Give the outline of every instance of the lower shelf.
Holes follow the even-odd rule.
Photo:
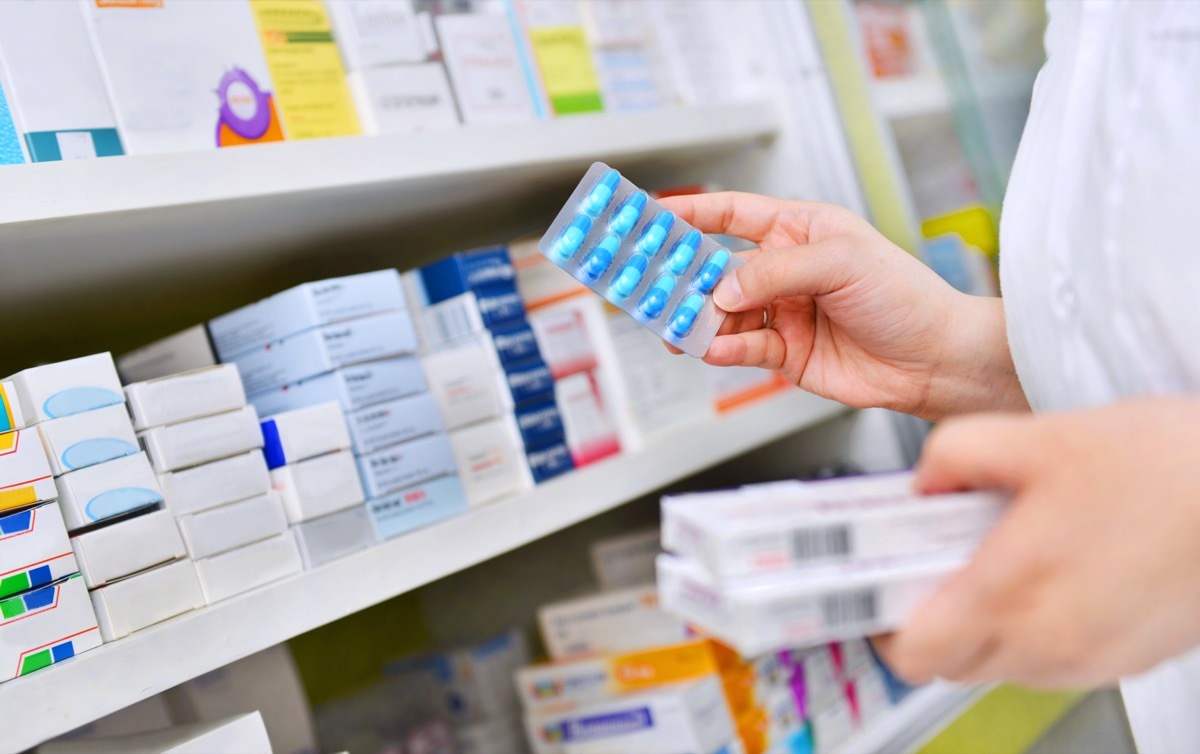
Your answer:
[[[709,467],[845,412],[844,406],[795,390],[759,401],[702,424],[685,427],[640,452],[620,455],[551,481],[519,497],[476,509],[464,515],[386,542],[320,568],[169,621],[22,678],[0,684],[0,751],[18,752],[226,664],[516,548],[604,512]]]
[[[967,687],[938,682],[923,687],[912,692],[898,705],[871,723],[836,750],[836,754],[896,754],[913,751],[960,715],[987,691],[987,687]]]

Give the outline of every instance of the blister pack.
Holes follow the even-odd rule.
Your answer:
[[[594,163],[539,243],[541,253],[660,337],[692,356],[703,357],[727,314],[714,305],[711,294],[719,281],[745,263],[741,258],[674,215],[608,165]]]

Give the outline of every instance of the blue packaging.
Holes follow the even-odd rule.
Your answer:
[[[495,246],[457,253],[447,258],[421,268],[420,273],[429,304],[434,304],[469,291],[477,292],[489,289],[516,289],[516,272],[505,246]]]
[[[531,359],[541,359],[541,354],[534,331],[526,320],[521,320],[492,331],[492,337],[500,362],[506,369],[510,366]]]
[[[478,308],[485,327],[490,330],[502,329],[507,324],[519,321],[523,322],[525,317],[525,308],[523,299],[515,287],[505,288],[482,289],[474,291],[477,301]]]
[[[464,513],[468,510],[468,502],[459,478],[452,474],[411,486],[383,497],[368,500],[366,506],[377,537],[382,540],[398,536],[433,523]]]
[[[575,468],[569,449],[563,440],[543,448],[527,451],[526,455],[531,474],[535,482],[539,484],[570,471]]]
[[[524,445],[527,449],[537,448],[564,441],[565,431],[561,416],[556,402],[552,396],[547,399],[537,401],[516,409],[514,414]]]
[[[512,365],[505,370],[505,378],[509,387],[515,405],[520,406],[542,398],[548,395],[553,397],[554,383],[552,372],[540,357]]]

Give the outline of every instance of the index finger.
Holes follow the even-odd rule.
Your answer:
[[[719,192],[713,193],[665,197],[659,201],[684,221],[694,226],[702,232],[727,234],[759,244],[774,225],[780,214],[789,205],[785,201],[761,195],[739,192]]]

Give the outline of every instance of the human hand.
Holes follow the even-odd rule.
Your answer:
[[[958,293],[922,263],[886,239],[867,222],[845,208],[814,202],[784,201],[751,194],[717,193],[665,198],[661,203],[703,232],[729,234],[760,245],[742,255],[748,263],[720,283],[713,294],[716,305],[730,313],[704,359],[720,366],[744,365],[777,369],[801,388],[855,407],[884,407],[933,419],[973,409],[1027,409],[1008,351],[1001,302]]]
[[[1034,417],[973,417],[949,422],[932,434],[918,468],[917,485],[925,493],[990,487],[1013,490],[1016,498],[967,567],[940,588],[899,632],[875,641],[892,668],[908,680],[922,682],[936,677],[971,683],[1007,680],[1038,687],[1089,687],[1141,672],[1200,643],[1200,419],[1200,398],[1137,400],[1094,410]]]

